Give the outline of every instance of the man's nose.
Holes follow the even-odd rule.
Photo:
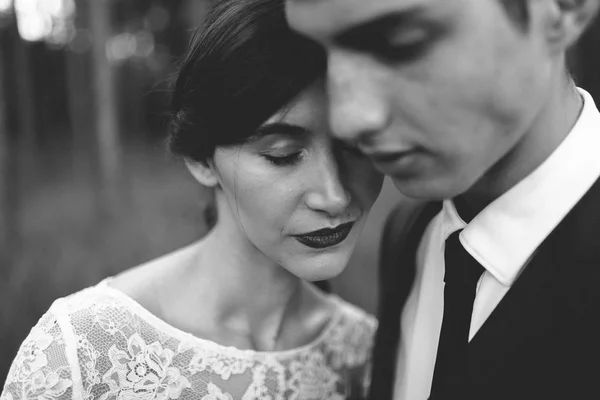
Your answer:
[[[356,143],[365,142],[374,134],[385,129],[389,122],[389,113],[381,74],[367,58],[342,52],[335,52],[330,54],[328,61],[328,89],[330,113],[330,122],[333,135],[342,140]]]

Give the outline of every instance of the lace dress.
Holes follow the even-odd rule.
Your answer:
[[[57,400],[74,399],[168,400],[172,399],[225,400],[239,399],[300,400],[362,398],[369,380],[368,363],[376,321],[366,313],[333,295],[331,299],[336,305],[336,312],[323,332],[310,344],[289,351],[261,352],[219,345],[181,331],[155,316],[132,299],[104,282],[56,301],[40,320],[23,343],[10,370],[0,400],[33,399]]]

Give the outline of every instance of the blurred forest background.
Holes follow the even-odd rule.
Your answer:
[[[169,86],[179,58],[186,46],[191,30],[201,24],[209,4],[209,0],[0,0],[0,389],[19,345],[33,325],[55,299],[94,284],[106,277],[194,241],[207,231],[203,211],[211,199],[210,194],[190,178],[181,162],[169,156],[164,147]],[[332,282],[334,292],[370,311],[376,307],[376,262],[381,226],[388,211],[400,197],[387,181],[384,191],[376,206],[349,268]],[[570,56],[570,63],[578,82],[600,101],[600,25],[597,21]]]

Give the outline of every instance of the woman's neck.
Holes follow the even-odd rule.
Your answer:
[[[306,294],[306,289],[300,279],[269,259],[257,249],[242,235],[220,221],[206,237],[189,249],[190,254],[177,270],[176,274],[165,287],[163,313],[168,314],[170,319],[190,324],[189,329],[201,336],[215,336],[219,343],[261,350],[271,350],[277,347],[282,327],[291,316],[301,314],[303,306],[301,300]]]

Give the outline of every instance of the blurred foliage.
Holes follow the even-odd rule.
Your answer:
[[[202,236],[208,230],[202,213],[211,199],[211,194],[193,181],[180,161],[169,157],[164,148],[169,81],[188,40],[189,31],[202,22],[207,2],[197,0],[76,0],[71,14],[52,8],[69,4],[64,0],[16,0],[12,11],[8,0],[0,0],[0,344],[0,388],[18,347],[36,321],[55,299],[96,283],[101,279],[180,247]],[[61,34],[51,33],[55,26],[66,27]]]

